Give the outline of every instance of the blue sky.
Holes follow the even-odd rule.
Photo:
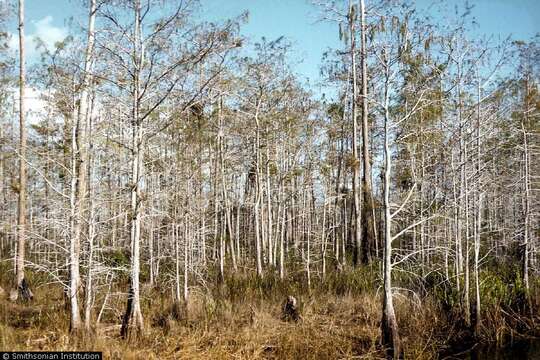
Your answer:
[[[328,48],[340,46],[338,37],[337,24],[318,22],[319,10],[310,4],[310,0],[202,0],[202,16],[211,20],[228,18],[239,14],[244,10],[249,10],[250,14],[249,23],[243,26],[243,34],[256,40],[264,36],[269,40],[285,35],[293,44],[294,48],[293,59],[301,62],[295,66],[295,71],[305,78],[310,78],[312,83],[317,81],[322,53]],[[475,5],[472,14],[480,25],[475,33],[505,37],[511,33],[515,39],[527,40],[540,31],[540,22],[537,18],[540,14],[540,0],[469,0],[470,4]],[[38,36],[51,46],[68,34],[67,22],[70,17],[75,23],[80,22],[84,24],[86,11],[80,0],[26,0],[26,11],[27,21],[26,30],[29,41]],[[433,2],[430,0],[417,0],[417,9],[426,9]],[[446,0],[452,10],[455,4],[464,4],[464,0]],[[445,21],[445,16],[437,15],[439,21]],[[31,57],[33,51],[29,48]],[[12,41],[16,44],[16,37]]]

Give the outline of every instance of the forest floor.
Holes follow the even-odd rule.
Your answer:
[[[69,313],[61,287],[54,285],[36,285],[34,289],[35,299],[29,304],[9,302],[5,297],[0,300],[0,350],[22,351],[27,350],[55,351],[84,350],[102,351],[105,359],[361,359],[383,358],[384,353],[379,344],[380,336],[381,296],[376,287],[366,290],[376,278],[370,279],[365,270],[330,274],[324,282],[317,280],[309,290],[301,278],[284,283],[272,277],[262,280],[249,276],[233,276],[212,287],[192,287],[188,306],[173,304],[170,286],[165,289],[144,287],[143,292],[143,315],[145,319],[145,334],[135,340],[127,341],[119,336],[121,319],[125,303],[125,284],[110,293],[99,325],[93,325],[93,334],[76,339],[69,337]],[[495,302],[486,297],[481,326],[477,336],[472,336],[472,330],[463,324],[462,310],[459,306],[448,307],[448,301],[432,295],[421,296],[418,292],[398,290],[394,296],[404,359],[434,359],[462,351],[478,342],[503,342],[512,338],[538,335],[540,320],[538,312],[524,314],[512,304],[505,305],[503,296]],[[283,302],[288,294],[298,298],[301,318],[298,322],[283,321],[281,317]],[[100,296],[95,300],[94,311],[99,312],[105,298]]]

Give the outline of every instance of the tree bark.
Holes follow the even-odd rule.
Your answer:
[[[15,273],[19,295],[23,296],[22,288],[25,277],[24,269],[25,265],[26,229],[26,189],[27,185],[26,162],[26,144],[27,140],[25,120],[25,50],[24,17],[24,0],[19,0],[19,6],[18,10],[19,24],[18,28],[19,32],[19,59],[20,63],[19,72],[19,139],[19,173],[18,196],[17,244],[16,269]]]
[[[376,238],[375,209],[372,186],[372,180],[371,159],[369,145],[370,131],[368,121],[368,116],[369,112],[368,101],[367,58],[365,4],[364,0],[360,0],[361,52],[360,59],[362,75],[362,89],[361,93],[362,99],[362,144],[363,166],[362,188],[363,194],[363,206],[364,220],[362,224],[363,258],[364,263],[371,261],[372,254]]]
[[[256,257],[257,275],[261,277],[263,276],[262,262],[261,251],[261,234],[260,213],[260,206],[262,194],[261,193],[260,165],[260,137],[259,110],[261,100],[259,98],[255,115],[256,129],[256,140],[255,144],[256,160],[255,169],[256,173],[255,180],[256,178],[255,203],[255,221],[256,253]]]
[[[385,113],[384,118],[384,157],[385,161],[384,172],[384,218],[385,228],[383,274],[384,287],[383,306],[383,312],[381,325],[382,335],[382,342],[387,350],[387,358],[398,358],[400,353],[399,348],[399,340],[398,327],[393,304],[391,278],[392,265],[391,261],[392,245],[391,223],[390,202],[389,198],[391,175],[391,155],[389,147],[389,82],[388,64],[386,64],[386,78],[384,92],[385,101],[384,109]]]
[[[143,56],[141,36],[141,24],[140,20],[141,12],[140,0],[136,0],[134,14],[134,47],[133,51],[134,67],[134,78],[133,91],[132,114],[131,187],[130,195],[131,199],[130,216],[131,265],[130,286],[127,304],[121,329],[121,334],[124,339],[131,335],[131,330],[133,327],[138,335],[143,333],[143,319],[140,304],[140,285],[139,281],[140,269],[140,233],[142,210],[141,189],[143,173],[143,125],[139,115],[140,105],[140,86],[139,82],[143,60]]]
[[[353,185],[354,225],[354,243],[353,262],[355,266],[358,266],[360,262],[362,247],[362,236],[361,231],[362,227],[361,220],[360,197],[359,191],[360,163],[358,152],[358,143],[357,136],[358,130],[357,119],[358,97],[357,82],[356,59],[355,36],[355,27],[354,25],[355,9],[350,0],[349,3],[349,25],[351,48],[350,46],[351,58],[352,85],[353,95],[351,100],[352,104],[352,111],[353,133],[352,139],[353,155]]]
[[[530,229],[530,194],[529,153],[529,148],[526,128],[525,123],[528,122],[530,89],[529,88],[529,75],[527,75],[525,82],[525,109],[521,123],[521,128],[523,139],[523,156],[524,160],[523,164],[524,170],[523,182],[524,194],[524,207],[523,216],[524,224],[523,247],[523,259],[522,270],[523,282],[528,300],[530,301],[530,296],[529,292],[530,288],[529,281],[529,251],[530,243],[529,245]]]
[[[70,332],[77,332],[81,330],[82,326],[79,305],[79,298],[78,294],[80,285],[80,246],[87,186],[86,184],[87,166],[87,145],[88,111],[88,100],[89,95],[88,90],[91,80],[90,69],[94,45],[94,29],[96,4],[95,0],[91,0],[89,12],[88,23],[87,43],[84,62],[84,72],[80,92],[79,105],[75,116],[72,133],[72,181],[71,206],[72,208],[70,252],[70,303],[71,307]]]

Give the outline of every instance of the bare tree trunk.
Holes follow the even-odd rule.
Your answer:
[[[311,217],[306,215],[307,210],[307,206],[306,202],[307,202],[306,186],[303,186],[303,230],[304,238],[307,238],[306,245],[306,269],[307,281],[308,289],[311,289],[311,241],[310,243],[311,235]]]
[[[286,226],[287,209],[284,203],[283,205],[283,209],[282,220],[280,235],[280,266],[279,271],[280,279],[282,280],[284,279],[285,271],[285,253],[284,242],[285,238]],[[284,201],[282,196],[281,198],[283,202]]]
[[[89,184],[89,210],[88,239],[89,245],[88,262],[88,266],[85,290],[86,291],[85,296],[84,323],[84,327],[86,331],[89,331],[91,326],[91,314],[93,291],[92,287],[93,285],[93,263],[94,249],[95,227],[95,217],[93,193],[93,185]],[[89,182],[91,182],[91,177],[93,173],[92,161],[89,161],[89,166],[92,170],[89,171],[90,177]]]
[[[527,134],[527,130],[525,126],[525,122],[528,122],[529,106],[528,102],[530,97],[529,80],[529,75],[527,75],[525,83],[526,88],[525,97],[525,110],[523,115],[524,117],[521,122],[521,128],[523,135],[523,142],[524,174],[523,178],[524,198],[524,209],[523,216],[524,220],[523,239],[523,262],[522,267],[523,277],[523,281],[527,295],[528,300],[530,301],[529,269],[529,258],[530,246],[529,242],[530,232],[530,193],[529,154],[529,150]]]
[[[351,0],[349,0],[349,25],[351,48],[350,46],[351,58],[351,63],[352,83],[353,95],[351,100],[352,104],[352,111],[353,133],[352,139],[353,155],[354,164],[353,165],[353,190],[354,212],[354,243],[353,262],[356,267],[360,262],[362,247],[361,218],[359,186],[360,170],[360,162],[358,154],[358,144],[357,135],[358,131],[357,118],[358,91],[357,86],[356,57],[355,40],[355,30],[354,23],[356,14],[355,13],[355,8],[352,4]]]
[[[136,0],[134,12],[134,47],[133,51],[134,67],[134,79],[132,113],[131,176],[131,211],[130,218],[131,262],[130,287],[126,309],[122,325],[121,332],[123,338],[129,337],[133,326],[138,334],[143,333],[143,319],[140,304],[140,285],[139,281],[140,269],[140,233],[142,210],[141,189],[143,173],[143,128],[139,113],[140,107],[140,100],[139,96],[140,90],[139,80],[143,61],[143,53],[141,37],[141,22],[140,24],[141,8],[140,1]]]
[[[453,221],[454,225],[455,245],[455,268],[456,288],[459,294],[460,292],[460,278],[462,270],[462,257],[461,224],[459,204],[457,185],[456,172],[454,164],[454,156],[453,151],[451,155],[452,179],[453,206]]]
[[[18,198],[17,242],[16,271],[15,270],[17,288],[22,298],[23,296],[23,287],[26,282],[24,270],[25,262],[26,222],[26,184],[27,180],[26,167],[26,139],[25,110],[25,45],[24,22],[24,0],[19,0],[19,7],[18,11],[19,21],[19,59],[20,63],[19,74],[19,132],[20,136],[19,141],[19,173]]]
[[[270,173],[270,142],[269,137],[268,122],[265,127],[266,139],[266,157],[265,161],[266,199],[266,209],[267,207],[266,220],[267,224],[266,229],[267,238],[268,256],[268,263],[272,266],[276,265],[273,256],[273,244],[272,211],[272,206],[271,202],[272,198],[271,184]]]
[[[219,245],[219,256],[220,272],[221,280],[224,281],[225,252],[226,250],[225,238],[226,232],[225,227],[226,229],[226,223],[225,214],[223,213],[218,213],[218,215],[221,219],[220,221],[221,225],[219,231],[220,231],[219,240],[220,238]]]
[[[476,314],[475,331],[478,335],[480,329],[481,321],[481,302],[480,291],[479,268],[480,242],[481,238],[481,214],[482,210],[483,194],[479,193],[477,201],[476,224],[475,234],[474,269],[475,284],[476,296]]]
[[[107,291],[101,307],[96,319],[96,325],[99,325],[104,311],[109,297],[110,296],[112,284],[113,284],[114,276],[112,273],[111,275]],[[109,276],[109,274],[107,274],[107,279]]]
[[[470,326],[470,306],[469,291],[470,287],[469,280],[469,234],[468,211],[467,178],[466,168],[467,156],[467,149],[465,136],[466,132],[464,128],[466,123],[463,121],[462,110],[463,106],[462,102],[461,81],[461,62],[458,62],[457,67],[457,101],[458,107],[457,111],[459,130],[459,157],[460,177],[459,200],[458,210],[459,214],[457,219],[458,223],[457,229],[459,237],[461,241],[462,232],[463,216],[465,217],[465,251],[464,272],[463,305],[465,322],[467,326]]]
[[[322,277],[325,278],[326,274],[326,261],[327,243],[326,236],[327,238],[326,231],[326,223],[327,211],[326,198],[324,198],[323,201],[323,215],[321,233],[321,243],[322,271]]]
[[[399,340],[398,327],[395,315],[392,296],[391,273],[392,264],[391,262],[392,244],[391,223],[390,202],[389,197],[391,174],[391,155],[389,147],[389,83],[388,65],[386,63],[385,99],[384,136],[384,157],[385,161],[384,174],[384,208],[385,238],[383,270],[384,288],[383,313],[381,326],[382,330],[382,339],[383,345],[387,347],[387,357],[392,358],[398,358],[399,354]]]
[[[87,187],[86,183],[87,167],[87,148],[88,106],[88,89],[91,79],[90,70],[91,60],[94,44],[94,35],[95,13],[96,4],[95,0],[91,0],[90,5],[88,23],[87,45],[85,55],[83,80],[81,86],[81,90],[79,104],[75,117],[72,132],[72,165],[71,224],[70,255],[70,299],[71,309],[70,332],[79,332],[82,326],[78,302],[78,294],[80,283],[80,246],[85,202]]]
[[[71,155],[71,181],[70,204],[70,239],[69,262],[70,275],[69,286],[70,311],[70,332],[75,333],[79,332],[81,328],[81,321],[78,298],[78,290],[80,282],[79,264],[81,225],[81,219],[82,211],[78,210],[82,204],[82,199],[78,198],[78,180],[83,180],[79,178],[78,168],[83,164],[78,164],[77,133],[78,119],[72,122]]]
[[[231,211],[228,198],[225,174],[224,143],[224,137],[223,118],[222,114],[223,108],[223,101],[221,96],[219,100],[218,117],[218,124],[219,128],[218,133],[218,152],[221,184],[222,188],[222,194],[224,206],[225,218],[225,226],[227,227],[228,239],[233,267],[234,271],[237,271],[237,262],[233,237],[235,235],[233,230],[231,216]]]
[[[92,182],[94,175],[95,177],[94,170],[95,170],[94,163],[92,135],[92,113],[90,110],[88,124],[89,153],[88,158],[88,194],[89,200],[88,229],[88,266],[85,290],[84,326],[85,330],[89,331],[91,327],[91,315],[93,291],[93,278],[94,244],[96,223],[95,214],[94,187]]]
[[[184,290],[184,301],[186,305],[189,299],[189,295],[188,278],[189,274],[188,270],[189,260],[189,243],[190,245],[189,238],[190,238],[189,225],[188,221],[189,219],[187,213],[184,218]]]
[[[370,133],[368,121],[369,110],[368,106],[367,55],[366,35],[365,4],[364,0],[360,0],[360,17],[361,39],[361,51],[360,60],[362,72],[362,134],[363,172],[362,182],[363,198],[363,204],[364,220],[362,224],[362,237],[364,250],[363,255],[363,261],[367,263],[371,260],[372,253],[376,239],[375,208],[373,196],[372,183],[371,177],[372,173],[371,166],[371,159],[369,147],[369,141]]]
[[[477,103],[476,126],[476,178],[476,214],[474,234],[474,272],[476,296],[476,311],[475,332],[478,336],[481,323],[481,302],[480,291],[479,268],[480,244],[481,240],[482,218],[482,210],[483,196],[482,187],[481,164],[481,98],[482,100],[481,86],[479,73],[477,68]]]
[[[236,219],[235,229],[236,227],[235,236],[236,242],[235,247],[236,245],[236,251],[238,262],[242,261],[241,257],[240,244],[241,235],[240,232],[240,228],[241,208],[240,201],[238,201],[236,205]]]
[[[259,109],[260,103],[260,99],[256,110],[255,116],[256,128],[256,140],[255,144],[256,148],[255,150],[256,154],[256,171],[255,212],[255,221],[256,253],[256,257],[257,275],[261,277],[263,276],[262,264],[261,251],[261,235],[260,212],[261,195],[260,172],[260,128],[258,116]]]
[[[172,224],[171,235],[174,243],[175,257],[175,290],[176,288],[175,295],[175,301],[179,303],[181,298],[180,285],[180,261],[179,256],[180,252],[179,247],[180,246],[179,241],[178,227],[180,226],[175,223]]]
[[[154,222],[151,218],[148,232],[148,236],[149,258],[149,278],[150,286],[153,287],[155,283],[155,274],[154,245]]]

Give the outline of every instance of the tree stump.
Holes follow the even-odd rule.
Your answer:
[[[295,297],[292,296],[288,296],[282,307],[282,314],[281,318],[283,321],[294,322],[298,322],[301,318],[297,305],[297,301]]]
[[[187,321],[188,318],[187,303],[178,301],[175,301],[171,306],[168,311],[168,315],[172,320],[177,321]]]
[[[29,287],[28,283],[25,278],[24,278],[18,288],[20,294],[22,299],[25,301],[28,301],[33,299],[33,294]]]

